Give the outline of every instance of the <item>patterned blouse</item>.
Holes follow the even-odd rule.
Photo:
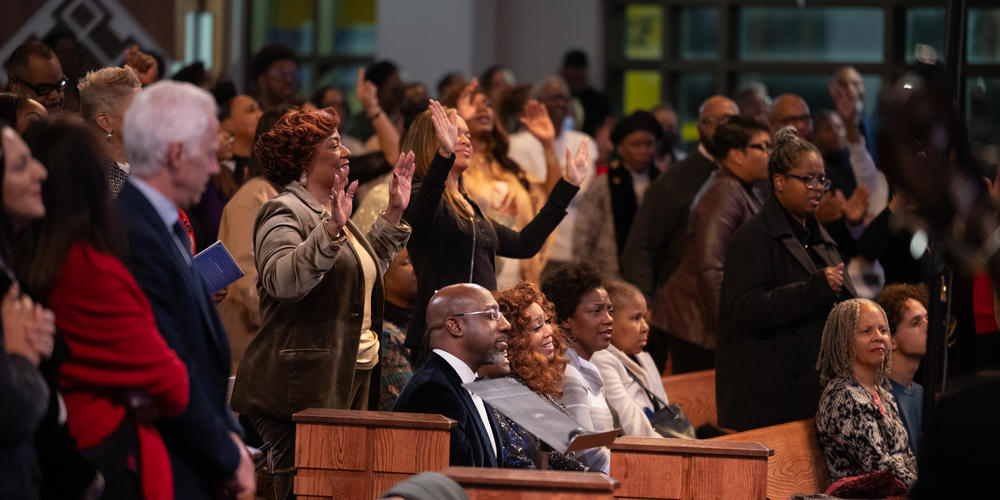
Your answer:
[[[884,410],[884,416],[873,397],[855,379],[835,378],[827,384],[822,394],[815,420],[819,441],[824,453],[832,481],[888,469],[906,485],[911,488],[917,479],[916,459],[909,448],[907,432],[901,421],[896,403],[890,393],[880,386],[877,390]]]

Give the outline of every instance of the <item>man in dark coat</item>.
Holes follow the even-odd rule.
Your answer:
[[[175,497],[186,499],[215,499],[220,491],[239,498],[252,497],[254,489],[253,464],[239,435],[242,431],[227,403],[226,395],[230,366],[229,343],[200,274],[192,267],[189,240],[178,218],[179,207],[191,207],[199,200],[210,175],[219,171],[216,155],[218,130],[214,99],[207,92],[187,83],[165,81],[149,86],[137,95],[125,116],[125,143],[133,173],[116,200],[126,229],[130,252],[126,264],[152,306],[158,329],[166,342],[185,364],[191,381],[189,406],[180,417],[158,419],[157,424],[169,452],[174,482]]]
[[[426,315],[432,353],[403,389],[394,406],[394,411],[441,414],[457,421],[457,425],[451,430],[450,451],[450,464],[454,466],[498,467],[498,453],[502,445],[496,423],[484,401],[461,386],[474,380],[478,370],[485,365],[502,362],[506,346],[505,339],[511,325],[499,311],[499,306],[489,291],[476,284],[456,284],[441,289],[431,298]]]
[[[680,262],[690,206],[698,192],[717,167],[711,145],[715,130],[718,125],[739,114],[739,110],[733,100],[717,94],[706,100],[699,109],[699,143],[696,150],[656,179],[649,188],[637,210],[621,258],[622,277],[637,286],[646,297],[647,303],[654,303],[656,293],[668,280]],[[651,328],[647,349],[661,371],[666,363],[667,349],[662,330]]]

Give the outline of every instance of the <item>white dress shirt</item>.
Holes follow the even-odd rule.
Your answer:
[[[439,349],[433,349],[433,352],[442,357],[452,368],[459,376],[463,384],[465,384],[475,381],[476,375],[474,371],[463,361],[446,351]],[[469,393],[473,402],[476,407],[493,450],[494,456],[499,457],[497,453],[497,446],[493,433],[493,429],[490,423],[483,400],[477,395],[466,389]]]

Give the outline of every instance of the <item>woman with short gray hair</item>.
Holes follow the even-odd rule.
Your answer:
[[[115,198],[130,173],[130,167],[123,140],[124,115],[136,94],[141,90],[141,82],[131,69],[120,67],[108,67],[89,72],[76,84],[80,94],[81,114],[88,126],[98,138],[103,150],[103,165],[111,196]]]

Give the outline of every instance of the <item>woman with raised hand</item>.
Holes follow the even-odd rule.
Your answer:
[[[291,415],[306,408],[365,409],[377,407],[381,378],[378,371],[384,304],[383,274],[409,236],[411,228],[401,217],[409,202],[413,165],[413,153],[399,156],[390,182],[388,206],[366,234],[349,220],[357,181],[348,184],[350,151],[343,147],[338,129],[339,117],[332,108],[289,113],[255,142],[255,153],[268,179],[285,190],[262,205],[255,223],[254,244],[262,325],[247,347],[239,368],[232,396],[232,408],[247,416],[262,439],[269,445],[268,455],[269,473],[274,476],[278,499],[292,497],[295,428]]]
[[[839,304],[831,311],[822,334],[822,342],[816,366],[825,385],[815,417],[818,438],[825,456],[832,481],[887,470],[908,487],[912,487],[918,477],[916,460],[909,447],[908,435],[900,417],[898,407],[888,388],[892,344],[886,314],[877,303],[866,299],[851,299]]]
[[[421,184],[416,188],[405,216],[414,229],[408,246],[418,279],[418,293],[405,345],[415,352],[421,345],[425,328],[424,309],[434,291],[450,284],[465,282],[475,283],[491,290],[496,290],[495,257],[529,258],[535,255],[566,213],[566,209],[586,174],[589,154],[585,140],[574,156],[566,149],[567,167],[564,176],[555,185],[547,201],[536,216],[520,231],[513,230],[484,215],[479,206],[463,191],[462,180],[474,152],[467,123],[454,111],[446,110],[436,101],[430,100],[430,109],[418,116],[403,139],[402,149],[414,151],[417,176],[422,177]]]

